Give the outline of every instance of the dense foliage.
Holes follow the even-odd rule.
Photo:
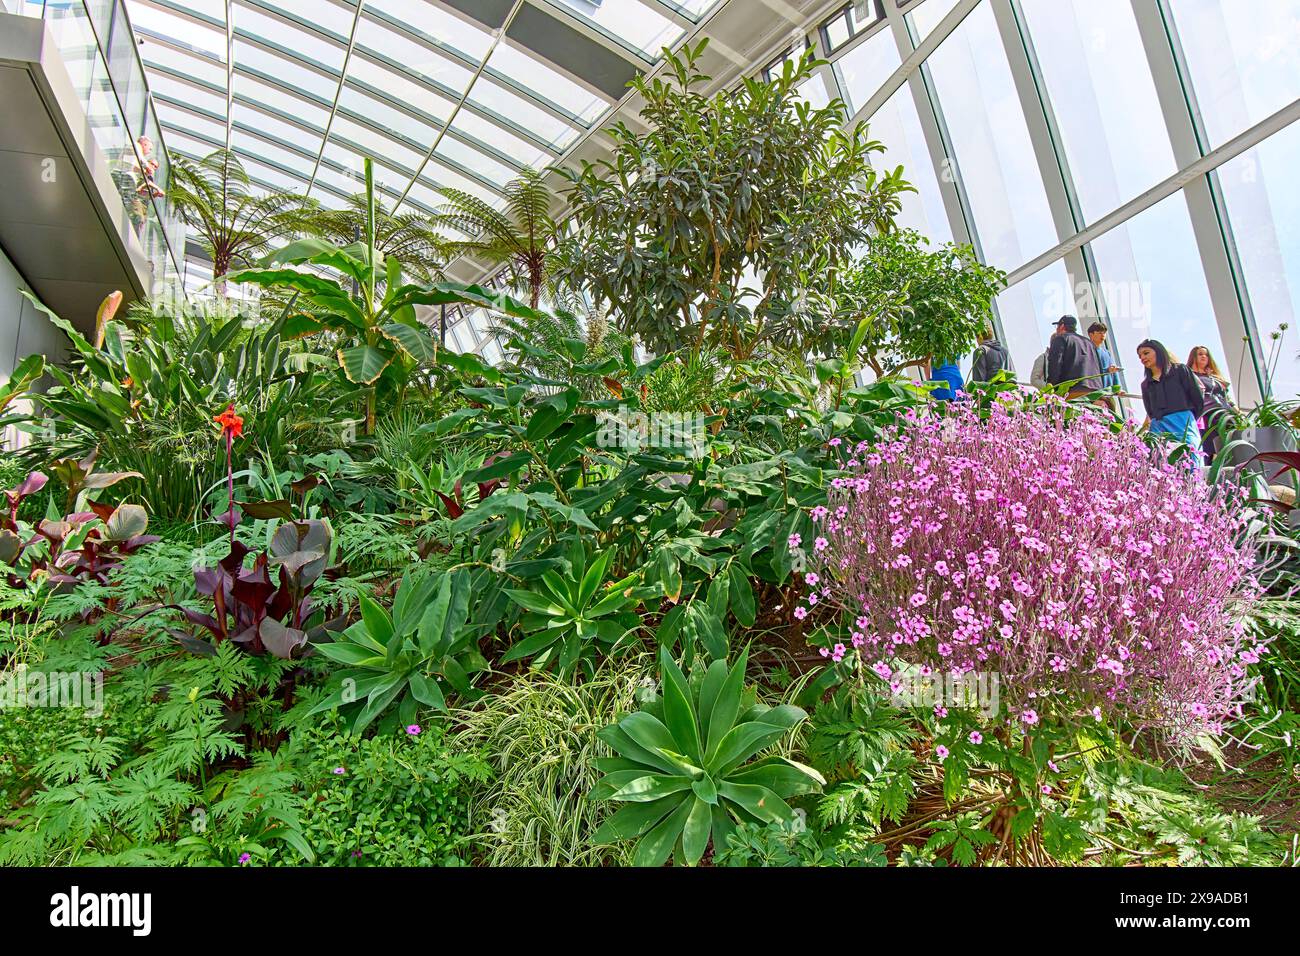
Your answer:
[[[154,305],[53,319],[72,345],[68,362],[26,357],[0,392],[0,414],[31,440],[0,462],[0,702],[0,864],[547,865],[881,866],[1295,863],[1294,735],[1300,734],[1296,532],[1274,489],[1300,458],[1190,470],[1187,449],[1158,444],[1092,407],[994,382],[945,407],[902,371],[967,349],[1003,279],[960,248],[925,249],[917,235],[893,231],[903,175],[872,170],[866,132],[839,133],[843,103],[815,109],[797,97],[815,62],[708,97],[690,47],[661,76],[636,81],[650,133],[616,130],[614,159],[568,172],[574,229],[560,229],[541,176],[524,176],[504,213],[453,200],[443,221],[385,215],[369,173],[361,199],[229,276],[261,299]],[[487,313],[507,353],[499,365],[440,347],[429,312],[444,305]],[[458,250],[509,261],[528,303],[491,288],[436,281],[441,256]],[[468,230],[472,243],[444,249],[435,238],[447,223]],[[573,313],[538,307],[562,297],[582,300]],[[221,222],[252,208],[237,196]]]

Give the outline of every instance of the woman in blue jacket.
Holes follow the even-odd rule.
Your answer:
[[[1141,386],[1143,402],[1148,417],[1146,423],[1152,432],[1169,434],[1195,448],[1199,446],[1200,437],[1196,422],[1203,412],[1205,399],[1200,383],[1188,367],[1173,361],[1166,348],[1156,340],[1149,339],[1140,343],[1137,350],[1139,360],[1146,370]]]

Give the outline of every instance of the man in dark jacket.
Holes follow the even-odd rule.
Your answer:
[[[1069,382],[1073,383],[1067,396],[1072,399],[1087,394],[1100,388],[1102,370],[1096,348],[1089,339],[1079,334],[1077,318],[1064,315],[1057,323],[1048,351],[1047,374],[1048,383],[1054,386]]]
[[[974,353],[970,376],[971,383],[991,381],[997,372],[1010,369],[1010,357],[1004,346],[995,338],[992,330],[986,326],[980,337],[980,343]]]

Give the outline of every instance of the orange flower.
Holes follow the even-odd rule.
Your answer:
[[[223,435],[232,440],[242,435],[244,419],[235,413],[233,403],[224,412],[214,417],[214,421],[220,425]]]

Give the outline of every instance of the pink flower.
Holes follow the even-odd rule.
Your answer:
[[[414,736],[418,735],[423,731],[419,724],[411,724],[406,727],[405,730],[408,735]]]
[[[800,606],[795,609],[794,614],[795,618],[801,620],[805,619],[807,616],[807,611],[804,607]]]
[[[833,479],[810,568],[822,604],[853,609],[866,659],[888,658],[960,674],[997,672],[1002,705],[1013,715],[1038,714],[1042,699],[1051,699],[1053,720],[1113,709],[1126,723],[1177,738],[1206,732],[1231,720],[1251,687],[1252,667],[1266,648],[1234,611],[1260,592],[1245,499],[1210,487],[1198,472],[1167,466],[1130,427],[1117,430],[1094,410],[1007,393],[981,407],[974,402],[946,409],[942,421],[906,414],[860,454],[860,462]]]
[[[1040,721],[1037,712],[1031,708],[1026,708],[1021,715],[1021,721],[1027,725],[1035,725]]]
[[[978,745],[982,743],[983,737],[979,731],[971,731],[969,738],[970,744]]]
[[[939,745],[935,747],[935,753],[938,759],[942,763],[949,755],[949,751],[947,747],[943,745]]]

